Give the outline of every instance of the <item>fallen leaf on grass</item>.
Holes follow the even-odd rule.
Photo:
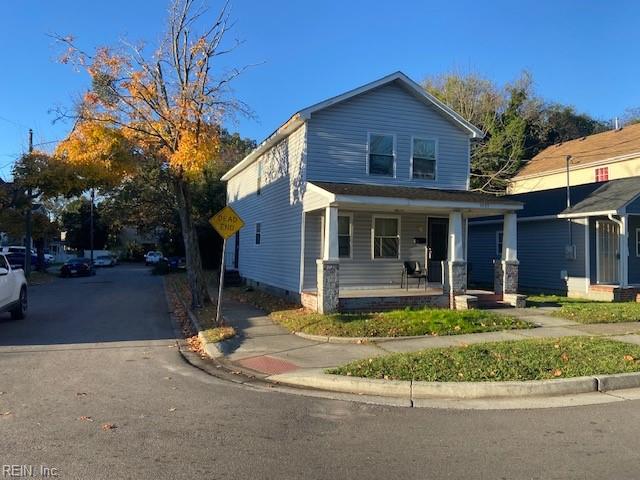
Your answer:
[[[457,325],[454,327],[454,331],[458,331],[462,328],[458,325]]]
[[[624,355],[624,360],[630,362],[635,360],[635,358],[631,355]]]
[[[565,363],[569,361],[569,357],[567,353],[565,352],[563,352],[560,358],[565,362]]]
[[[78,420],[85,421],[93,422],[93,421],[92,417],[88,416],[80,416]]]
[[[118,427],[114,424],[110,423],[106,423],[101,426],[101,427],[103,431],[107,431],[116,429]]]
[[[555,369],[553,372],[553,376],[556,377],[562,376],[562,370],[559,369]]]

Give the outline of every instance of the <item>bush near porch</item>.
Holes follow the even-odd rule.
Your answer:
[[[357,361],[328,371],[328,373],[379,379],[449,382],[476,381],[522,381],[634,372],[640,371],[640,346],[606,339],[589,337],[565,337],[557,339],[534,339],[477,344],[466,346],[431,349],[412,353],[396,354]]]
[[[323,315],[291,304],[260,291],[250,291],[240,288],[228,289],[228,295],[241,302],[248,303],[268,312],[273,320],[293,332],[300,332],[314,335],[348,337],[395,337],[433,335],[448,335],[531,328],[530,324],[512,317],[481,310],[454,311],[446,309],[427,308],[417,309],[402,309],[376,313]]]
[[[551,295],[528,296],[527,302],[528,306],[556,306],[561,308],[552,313],[553,315],[584,324],[601,323],[612,323],[635,322],[640,321],[640,303],[632,302],[618,302],[616,303],[595,301]]]

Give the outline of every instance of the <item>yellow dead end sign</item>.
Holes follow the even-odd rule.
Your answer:
[[[223,239],[223,245],[221,259],[220,273],[216,317],[216,322],[221,327],[224,323],[221,313],[222,299],[225,265],[225,257],[227,240],[237,232],[244,226],[244,222],[236,212],[231,207],[226,206],[212,217],[209,222]]]
[[[244,227],[244,222],[234,210],[230,206],[226,206],[212,217],[209,222],[222,238],[227,239],[233,235],[243,227]]]

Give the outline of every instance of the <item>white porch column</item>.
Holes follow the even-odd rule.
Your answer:
[[[338,208],[334,206],[330,206],[325,208],[324,241],[323,260],[338,260],[339,256],[338,237]]]
[[[464,250],[464,243],[463,238],[464,232],[462,216],[461,212],[451,212],[449,216],[449,246],[448,251],[449,261],[453,262],[458,261],[465,261]]]
[[[500,261],[496,261],[495,268],[495,293],[503,296],[503,301],[508,302],[515,306],[519,307],[524,306],[525,301],[525,297],[521,295],[517,295],[518,286],[519,264],[517,252],[517,215],[514,213],[504,213],[503,234],[502,257]]]
[[[338,311],[339,307],[339,255],[338,232],[338,208],[334,206],[330,206],[325,209],[324,222],[324,233],[322,259],[317,259],[317,304],[319,313],[332,313]]]
[[[461,211],[454,211],[449,214],[449,234],[448,257],[447,279],[445,287],[449,292],[451,308],[457,308],[456,301],[456,296],[465,294],[467,286],[467,267],[465,257],[464,238],[464,224]]]
[[[628,215],[624,215],[620,217],[619,252],[619,257],[620,287],[624,288],[628,286],[628,259],[629,255],[628,242],[629,228]]]

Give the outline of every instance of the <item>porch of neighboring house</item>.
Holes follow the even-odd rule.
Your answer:
[[[310,190],[314,200],[305,204],[303,227],[303,266],[301,274],[301,300],[306,307],[325,313],[385,310],[408,307],[431,306],[462,309],[474,307],[480,302],[487,303],[503,301],[513,305],[521,297],[517,295],[517,224],[514,212],[520,204],[468,192],[455,192],[399,187],[375,187],[370,185],[314,184]],[[504,215],[504,261],[500,264],[496,291],[467,291],[467,222],[469,218],[488,215]]]
[[[564,210],[558,218],[577,220],[586,225],[584,242],[586,255],[581,259],[584,263],[584,287],[582,292],[578,291],[574,296],[585,296],[590,299],[608,301],[636,301],[640,292],[640,190],[638,186],[639,176],[610,181],[605,183],[576,204]]]
[[[586,260],[589,264],[587,297],[594,300],[615,301],[637,301],[640,295],[640,215],[634,214],[627,214],[616,217],[600,216],[587,217],[588,231],[588,245],[589,255]]]

